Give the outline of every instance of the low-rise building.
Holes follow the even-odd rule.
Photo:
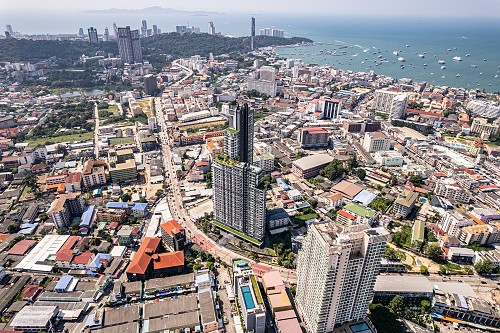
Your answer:
[[[165,248],[169,248],[173,251],[180,251],[184,250],[185,242],[186,240],[185,229],[174,219],[166,222],[160,225],[161,229],[161,236],[162,242]]]
[[[369,153],[381,151],[388,151],[390,148],[390,140],[384,133],[380,132],[367,132],[364,137],[363,144],[363,149]]]
[[[59,306],[32,306],[26,306],[17,313],[9,325],[17,331],[30,332],[41,332],[39,331],[51,332],[54,330],[58,320],[57,316],[59,312]]]
[[[395,151],[389,151],[379,151],[374,154],[374,158],[376,162],[383,166],[394,166],[398,167],[403,165],[404,161],[403,157],[399,152]]]
[[[118,183],[118,184],[122,182],[129,181],[137,179],[137,169],[135,159],[129,159],[122,163],[111,164],[109,170],[112,183]]]
[[[299,128],[298,133],[297,140],[301,147],[306,149],[313,148],[324,148],[328,147],[329,133],[327,129],[318,127],[313,127],[309,128]]]
[[[292,163],[292,172],[297,176],[305,179],[314,177],[318,175],[321,169],[322,169],[335,159],[331,156],[326,154],[317,154],[304,157],[297,160]]]
[[[387,305],[395,296],[399,296],[403,297],[405,304],[411,307],[416,308],[420,307],[420,302],[423,300],[431,301],[433,294],[433,287],[426,276],[411,276],[389,275],[379,275],[377,278],[374,289],[374,296],[373,303],[378,303]]]

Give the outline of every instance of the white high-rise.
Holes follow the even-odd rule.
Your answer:
[[[372,105],[375,111],[387,114],[390,119],[401,119],[405,117],[407,105],[408,97],[405,93],[394,92],[389,90],[376,90],[373,101]]]
[[[348,322],[361,319],[366,317],[369,304],[372,298],[379,265],[389,233],[384,227],[372,228],[364,224],[346,227],[330,223],[317,223],[310,226],[302,248],[299,253],[297,271],[298,279],[296,300],[298,309],[309,333],[323,333],[332,332],[334,328]]]

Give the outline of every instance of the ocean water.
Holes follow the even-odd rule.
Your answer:
[[[139,28],[142,19],[146,19],[150,28],[155,23],[163,32],[174,31],[176,25],[192,25],[200,27],[202,32],[207,31],[208,21],[213,21],[217,30],[227,35],[238,36],[248,36],[250,32],[250,17],[255,16],[257,35],[261,28],[272,27],[284,30],[287,37],[294,36],[306,37],[325,44],[278,49],[279,54],[288,58],[298,58],[306,62],[365,72],[372,70],[376,73],[398,78],[410,78],[419,82],[424,81],[435,84],[478,89],[494,92],[500,92],[500,19],[444,19],[360,17],[310,16],[277,16],[261,14],[231,14],[225,13],[205,15],[140,14],[113,14],[65,13],[51,11],[41,15],[25,13],[0,13],[0,25],[12,24],[14,30],[32,34],[37,33],[77,33],[80,26],[86,30],[90,26],[96,27],[101,34],[107,26],[113,34],[113,21],[119,26],[129,25],[133,28]],[[438,60],[444,60],[446,69],[442,70]],[[464,59],[459,62],[451,60],[455,55]],[[404,57],[405,63],[398,62],[397,57]],[[393,55],[393,51],[401,51],[398,56]],[[417,54],[424,54],[424,58],[420,58]],[[331,55],[336,51],[339,55]]]

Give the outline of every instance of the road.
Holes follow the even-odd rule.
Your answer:
[[[167,194],[168,202],[172,216],[186,229],[188,238],[194,243],[198,244],[201,248],[227,264],[231,265],[233,259],[242,258],[240,254],[231,251],[226,248],[219,245],[212,240],[199,229],[191,219],[188,212],[184,209],[178,180],[172,165],[172,155],[171,146],[172,142],[165,125],[164,115],[162,111],[156,113],[157,121],[160,127],[160,142],[162,146],[162,157],[166,178],[166,182],[170,185],[170,189]],[[292,283],[297,283],[297,276],[295,270],[282,268],[278,266],[271,266],[267,264],[261,263],[259,265],[269,268],[279,269],[281,275],[285,281]],[[252,259],[244,258],[251,262],[256,263]],[[156,102],[161,103],[161,101]]]
[[[181,59],[177,59],[172,62],[172,64],[183,69],[184,71],[188,72],[188,74],[178,81],[173,84],[172,86],[176,86],[180,84],[191,77],[193,75],[193,71],[187,67],[184,66],[179,64],[179,62],[177,62]]]
[[[99,104],[95,103],[95,110],[94,123],[95,127],[94,134],[94,145],[95,143],[94,151],[96,159],[100,158],[99,157],[99,122],[98,105]]]

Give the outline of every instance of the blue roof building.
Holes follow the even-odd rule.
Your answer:
[[[69,275],[65,275],[60,278],[55,287],[54,290],[55,291],[59,293],[63,293],[68,291],[73,282],[74,279],[73,276]]]
[[[79,225],[81,234],[87,234],[91,227],[93,223],[95,214],[95,205],[91,205],[86,207],[85,208],[81,217],[81,220]]]
[[[132,208],[132,212],[133,216],[138,217],[144,217],[148,212],[146,203],[135,203],[133,207]]]
[[[98,253],[89,265],[89,272],[90,274],[94,274],[99,273],[104,264],[108,262],[111,258],[111,254]]]
[[[125,202],[110,202],[105,206],[109,209],[127,209],[129,208],[127,203]]]
[[[364,206],[367,206],[375,199],[377,195],[373,193],[366,190],[362,190],[354,197],[352,201],[356,203],[358,203]]]
[[[279,186],[280,186],[283,191],[287,191],[291,189],[289,185],[281,178],[277,178],[276,181]]]

